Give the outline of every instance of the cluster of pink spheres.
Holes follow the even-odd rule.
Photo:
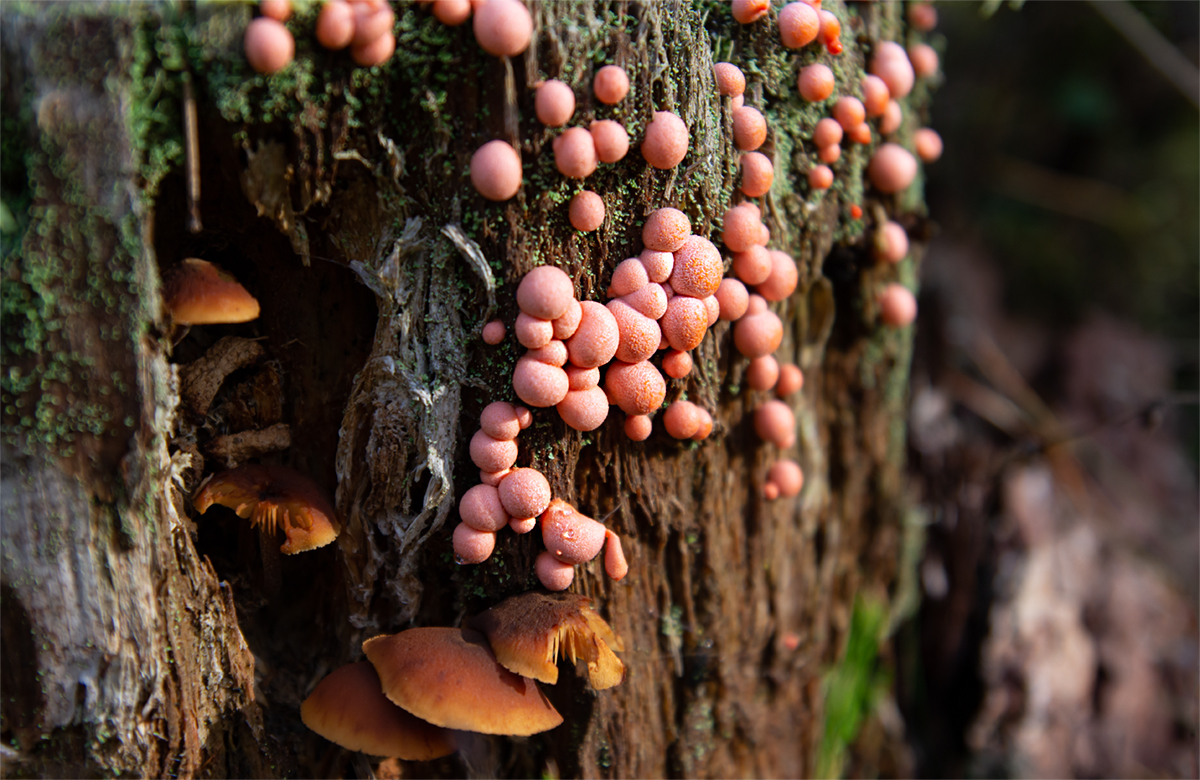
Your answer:
[[[605,568],[612,578],[619,580],[626,575],[628,568],[618,536],[596,521],[581,514],[568,503],[552,497],[550,485],[543,474],[536,469],[515,467],[518,451],[516,440],[520,431],[531,424],[532,416],[528,409],[500,401],[489,404],[480,415],[480,427],[470,442],[470,456],[480,471],[481,482],[468,490],[459,502],[460,523],[453,532],[453,548],[459,564],[478,564],[488,559],[494,550],[497,534],[506,526],[519,535],[534,530],[540,516],[546,552],[541,553],[535,564],[536,575],[548,590],[565,590],[573,580],[573,566],[592,560],[606,543]]]

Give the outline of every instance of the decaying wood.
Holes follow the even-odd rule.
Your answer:
[[[796,257],[801,285],[777,310],[787,326],[779,357],[805,369],[805,391],[793,404],[807,487],[798,500],[764,501],[765,470],[780,454],[757,440],[750,417],[762,399],[744,390],[745,360],[733,350],[729,324],[719,323],[696,351],[693,375],[669,383],[668,402],[684,395],[713,412],[715,433],[703,443],[625,439],[619,412],[593,434],[575,433],[547,409],[521,434],[519,464],[541,468],[556,494],[621,534],[631,575],[614,584],[597,561],[578,568],[575,585],[625,640],[626,681],[597,695],[570,672],[546,693],[567,718],[566,726],[528,740],[474,739],[463,755],[403,770],[418,775],[799,776],[811,773],[822,728],[822,672],[838,658],[856,593],[885,597],[896,578],[908,335],[882,332],[875,324],[871,292],[889,270],[873,269],[866,229],[849,223],[843,206],[862,198],[863,150],[846,150],[846,191],[816,198],[803,185],[809,117],[795,101],[793,61],[775,45],[773,22],[718,35],[706,26],[707,4],[531,3],[540,44],[505,63],[452,40],[454,88],[444,90],[424,56],[430,36],[446,34],[416,8],[400,8],[409,67],[355,72],[337,64],[327,92],[272,124],[239,113],[238,98],[258,106],[286,83],[250,77],[239,54],[247,7],[204,5],[174,29],[194,44],[205,231],[194,239],[180,236],[188,208],[184,181],[166,179],[153,202],[95,206],[89,229],[101,239],[132,223],[136,285],[112,292],[138,309],[113,340],[84,347],[136,376],[128,430],[101,436],[90,460],[5,450],[3,623],[22,651],[4,653],[4,732],[18,741],[13,774],[334,775],[353,772],[352,759],[299,724],[298,705],[328,670],[359,657],[362,639],[414,625],[450,625],[531,587],[540,536],[502,533],[493,558],[475,568],[454,565],[449,540],[456,497],[479,480],[465,449],[484,404],[511,396],[514,344],[485,348],[477,336],[483,315],[514,319],[513,285],[532,267],[549,263],[567,270],[581,299],[601,300],[615,264],[638,252],[644,215],[665,204],[686,210],[696,233],[716,239],[739,173],[728,102],[716,97],[712,61],[740,54],[759,64],[748,101],[777,111],[767,147],[782,182],[763,202],[773,244]],[[29,46],[5,35],[5,64],[21,58],[58,121],[30,129],[74,161],[107,160],[114,136],[68,131],[87,110],[128,136],[124,105],[133,69],[118,45],[154,27],[100,11],[17,16]],[[345,527],[335,546],[263,566],[260,541],[228,511],[188,517],[201,448],[230,462],[256,456],[302,469],[334,492]],[[609,195],[609,218],[594,235],[566,228],[562,208],[577,186],[553,173],[550,131],[531,120],[530,93],[538,79],[561,76],[585,85],[600,61],[623,65],[635,82],[620,115],[635,140],[627,162],[602,168],[587,185]],[[263,304],[263,317],[210,346],[216,334],[195,333],[177,347],[178,383],[157,321],[159,270],[194,252],[228,264]],[[474,148],[491,136],[518,140],[528,176],[520,193],[504,205],[480,202],[462,174]],[[636,141],[654,109],[678,112],[692,131],[689,164],[665,173],[640,166]],[[844,36],[846,84],[857,77],[869,41],[895,26],[898,4],[860,7]],[[213,406],[227,376],[268,356],[269,376],[253,385],[272,419],[257,422],[232,391]],[[51,68],[60,41],[87,39],[112,49],[95,67]],[[106,192],[135,193],[137,162],[124,136],[122,164],[97,172]],[[69,211],[57,173],[44,158],[33,171],[56,185],[37,197]],[[53,250],[60,237],[29,233],[24,263]],[[244,441],[287,430],[290,446],[279,453]],[[599,112],[587,97],[575,118],[584,125]],[[921,207],[887,198],[877,213]],[[175,426],[180,397],[194,424]],[[171,217],[178,232],[151,229]]]

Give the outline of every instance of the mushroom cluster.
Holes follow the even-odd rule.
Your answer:
[[[374,755],[421,761],[449,755],[458,749],[458,731],[523,737],[553,729],[564,720],[537,685],[558,682],[557,660],[560,650],[573,662],[584,661],[591,686],[599,691],[621,683],[626,668],[612,650],[623,651],[623,643],[610,626],[591,609],[589,598],[580,595],[528,593],[510,599],[468,620],[464,628],[415,628],[366,640],[361,647],[367,660],[341,667],[321,680],[301,705],[301,719],[311,730],[344,747]]]

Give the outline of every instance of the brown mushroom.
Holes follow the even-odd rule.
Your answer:
[[[558,678],[557,658],[561,649],[572,662],[582,659],[587,663],[590,684],[596,689],[612,688],[623,680],[625,668],[609,646],[623,652],[623,642],[605,621],[591,609],[591,598],[577,594],[530,592],[507,600],[469,620],[467,625],[486,634],[497,659],[506,669],[554,685]]]
[[[338,668],[323,679],[302,704],[300,709],[302,722],[316,733],[345,748],[373,755],[416,761],[430,760],[451,754],[455,749],[452,733],[418,718],[392,703],[383,693],[379,677],[370,662],[362,661]]]
[[[340,530],[340,522],[334,509],[321,490],[311,479],[289,468],[272,465],[244,465],[215,475],[202,485],[193,499],[193,506],[203,515],[213,503],[232,508],[238,516],[270,533],[281,527],[287,538],[279,551],[289,555],[325,546],[336,539]]]
[[[510,672],[498,663],[484,636],[469,629],[427,627],[410,629],[397,634],[377,636],[363,643],[364,652],[379,674],[385,695],[394,703],[420,718],[441,727],[489,734],[527,736],[551,729],[563,723],[562,717],[539,689],[535,681]]]
[[[176,324],[189,325],[240,323],[256,319],[260,312],[259,304],[233,276],[212,263],[196,258],[187,258],[166,277],[163,286],[163,299],[168,313]]]

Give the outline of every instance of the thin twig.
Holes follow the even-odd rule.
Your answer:
[[[194,234],[202,231],[202,225],[200,210],[200,170],[197,111],[190,75],[185,75],[183,83],[184,95],[184,130],[186,153],[186,167],[188,210],[188,230]]]
[[[1126,0],[1091,0],[1091,5],[1112,27],[1126,38],[1130,44],[1182,94],[1196,107],[1200,107],[1200,71]]]

